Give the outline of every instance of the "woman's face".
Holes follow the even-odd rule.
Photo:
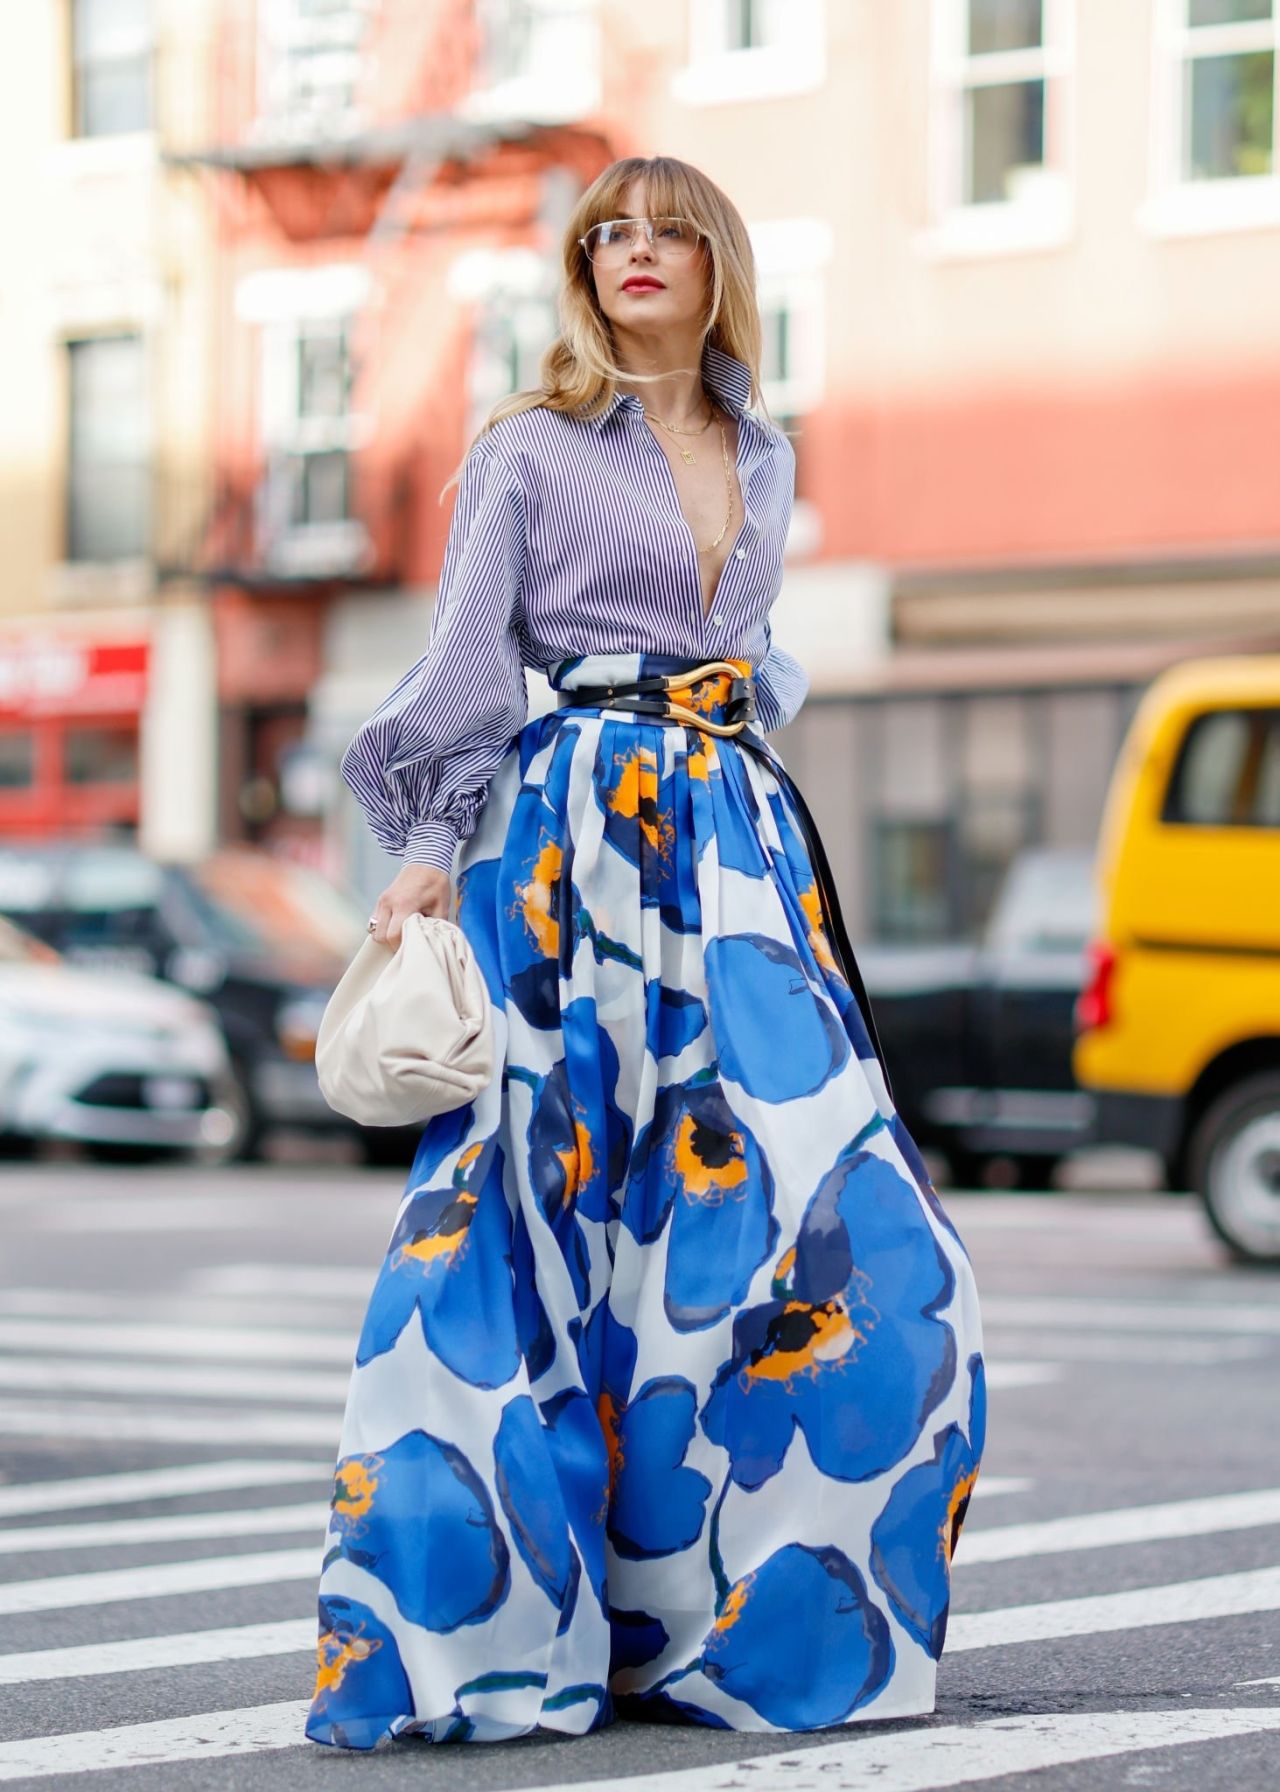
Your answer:
[[[612,325],[641,334],[679,327],[699,327],[707,305],[709,261],[705,242],[691,255],[680,259],[664,256],[659,243],[651,246],[641,230],[621,260],[613,264],[590,264],[600,309]],[[618,216],[639,218],[646,215],[646,199],[642,184],[637,180],[626,192]]]

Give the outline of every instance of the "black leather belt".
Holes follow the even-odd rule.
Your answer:
[[[753,680],[728,661],[711,661],[677,674],[660,674],[617,684],[559,689],[559,707],[614,708],[696,727],[719,737],[731,736],[765,765],[790,796],[814,873],[834,958],[855,997],[880,1066],[891,1103],[893,1099],[889,1073],[870,1002],[845,925],[835,882],[814,818],[795,781],[761,736],[750,733],[746,725],[756,714]],[[725,723],[714,722],[673,698],[672,691],[685,690],[709,678],[729,674],[730,688],[728,699],[716,705],[726,713]]]

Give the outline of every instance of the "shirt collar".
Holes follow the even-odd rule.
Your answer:
[[[703,381],[715,397],[732,415],[741,416],[751,394],[751,370],[745,362],[707,341],[703,345],[702,362]],[[621,407],[642,408],[643,402],[637,395],[615,391],[608,405],[588,421],[599,429]]]

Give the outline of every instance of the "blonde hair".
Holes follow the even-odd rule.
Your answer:
[[[664,374],[647,375],[622,369],[615,362],[611,328],[597,300],[590,262],[579,240],[594,224],[619,216],[629,188],[637,178],[643,183],[648,215],[685,217],[702,232],[710,262],[709,293],[700,346],[709,343],[743,362],[751,372],[749,403],[769,417],[760,388],[761,324],[755,289],[756,269],[749,233],[738,210],[721,189],[696,167],[674,157],[624,157],[606,167],[579,199],[568,222],[562,246],[563,281],[558,300],[560,332],[540,358],[540,388],[510,394],[494,405],[439,497],[460,478],[472,446],[500,420],[539,406],[591,418],[611,402],[620,377],[636,384],[657,382]]]

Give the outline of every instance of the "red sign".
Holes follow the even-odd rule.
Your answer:
[[[150,644],[146,639],[94,640],[50,633],[21,636],[0,636],[0,717],[34,719],[39,717],[138,714],[146,696]]]

